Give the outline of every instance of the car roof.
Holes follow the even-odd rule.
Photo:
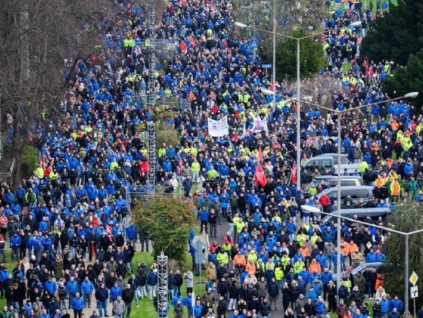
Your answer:
[[[383,263],[381,262],[371,262],[369,263],[363,263],[358,266],[351,271],[352,274],[355,275],[359,272],[360,272],[367,268],[377,268],[381,267]]]
[[[322,154],[308,158],[309,159],[315,158],[330,157],[335,157],[339,155],[336,153],[324,153],[326,154]],[[341,157],[347,157],[347,155],[343,154],[341,154]]]
[[[324,175],[320,176],[315,176],[313,179],[313,181],[318,180],[333,180],[337,181],[338,177],[339,176],[333,175]],[[341,180],[353,179],[357,179],[361,180],[363,178],[360,176],[341,176]]]
[[[362,185],[364,186],[341,186],[341,191],[344,190],[358,190],[358,189],[362,190],[364,189],[369,190],[373,190],[374,187],[370,186],[366,186]],[[321,192],[324,193],[322,192],[328,193],[326,192],[337,190],[338,187],[331,187],[326,189],[325,190]]]

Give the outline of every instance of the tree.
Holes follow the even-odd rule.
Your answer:
[[[31,129],[51,116],[60,117],[60,112],[55,107],[63,97],[68,85],[75,74],[77,63],[82,59],[86,59],[94,52],[99,40],[99,32],[104,25],[106,12],[112,0],[52,0],[48,1],[36,0],[17,1],[13,0],[2,0],[0,4],[0,72],[0,106],[3,110],[3,114],[10,113],[13,118],[12,154],[16,160],[16,170],[13,177],[15,186],[21,181],[20,170],[23,148],[30,140]],[[73,62],[65,64],[65,60]]]
[[[386,241],[381,248],[387,257],[385,265],[382,269],[384,276],[384,287],[387,293],[393,297],[396,295],[403,299],[404,292],[405,266],[405,237],[399,234],[391,233]],[[423,207],[414,203],[411,203],[397,208],[395,213],[387,219],[387,223],[393,225],[396,230],[405,232],[409,232],[423,228]],[[421,243],[423,239],[423,233],[409,236],[409,265],[410,275],[414,270],[420,278],[418,282],[419,289],[422,290],[423,286],[423,268],[421,265],[421,258],[423,254],[423,247]],[[421,297],[416,300],[419,309],[423,302]]]
[[[421,0],[404,0],[399,2],[398,6],[392,6],[389,12],[385,13],[384,17],[377,19],[371,26],[370,30],[363,41],[362,52],[364,56],[368,56],[372,60],[378,62],[384,60],[389,60],[401,65],[405,65],[410,54],[416,53],[423,45],[423,4]]]
[[[163,251],[170,259],[174,259],[180,263],[183,262],[188,243],[189,231],[193,228],[196,218],[193,212],[194,208],[192,201],[186,201],[170,196],[156,196],[148,198],[144,201],[137,204],[133,210],[132,215],[134,222],[138,227],[153,243],[154,256],[157,257]]]
[[[423,48],[415,54],[411,54],[408,59],[407,65],[404,67],[398,67],[395,71],[393,75],[387,78],[383,84],[383,90],[391,96],[402,96],[409,92],[423,92]],[[423,94],[421,94],[414,100],[411,101],[418,105],[423,105]]]
[[[301,78],[309,77],[317,73],[324,64],[323,51],[322,45],[318,42],[310,38],[307,38],[300,41],[300,62]],[[284,42],[277,43],[276,54],[276,73],[279,81],[283,80],[286,74],[291,78],[296,78],[297,66],[297,41],[291,39]],[[267,61],[272,61],[272,51],[266,50],[265,57]],[[297,31],[292,35],[297,38],[307,35],[302,31]]]

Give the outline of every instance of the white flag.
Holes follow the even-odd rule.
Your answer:
[[[267,132],[268,130],[267,120],[265,119],[266,118],[262,119],[258,116],[254,118],[253,127],[253,131],[257,133],[258,132],[264,131]]]
[[[228,124],[227,119],[228,118],[224,117],[219,120],[214,120],[210,118],[208,118],[208,132],[210,136],[215,137],[220,137],[229,135],[229,128]]]

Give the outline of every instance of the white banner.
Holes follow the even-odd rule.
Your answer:
[[[267,132],[268,130],[267,120],[266,119],[262,119],[258,116],[254,118],[253,126],[253,130],[255,133],[263,131]]]
[[[228,124],[227,119],[228,118],[224,117],[219,120],[214,120],[210,118],[208,118],[208,132],[210,136],[215,137],[220,137],[229,135],[229,128]]]

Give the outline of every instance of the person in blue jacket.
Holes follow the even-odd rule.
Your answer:
[[[126,240],[130,242],[132,246],[136,246],[135,245],[137,238],[137,231],[136,227],[132,224],[125,229],[126,235]]]
[[[94,290],[94,286],[92,282],[90,281],[88,276],[86,276],[84,280],[81,284],[81,293],[83,297],[84,301],[84,305],[88,308],[92,307],[91,306],[91,295]]]
[[[48,279],[48,281],[44,283],[44,289],[48,291],[50,295],[53,295],[57,290],[57,284],[54,280],[53,282],[51,275]]]
[[[158,279],[157,274],[157,270],[152,268],[147,277],[147,284],[149,293],[149,297],[151,301],[154,297],[156,297],[156,291]]]
[[[117,301],[118,296],[122,296],[122,290],[120,286],[119,287],[118,282],[115,282],[113,287],[110,290],[110,298],[112,301],[113,303],[116,299]]]
[[[69,309],[71,309],[72,300],[79,291],[79,285],[77,281],[75,280],[73,276],[71,276],[69,280],[66,284],[66,290],[68,294],[69,298]]]
[[[85,309],[83,297],[82,299],[78,291],[73,298],[71,302],[71,308],[73,309],[74,313],[74,318],[81,318],[82,316],[82,311]]]
[[[10,238],[10,245],[12,249],[12,260],[18,260],[19,256],[19,250],[22,243],[21,237],[16,233]]]
[[[193,313],[194,318],[200,318],[202,317],[203,307],[200,300],[197,300],[195,306],[194,304]]]
[[[400,313],[402,312],[404,307],[403,304],[402,299],[401,301],[397,295],[391,300],[390,305],[391,311],[395,308],[396,308],[398,313]]]
[[[390,310],[390,303],[388,299],[387,301],[385,294],[380,301],[381,311],[381,313],[383,317],[387,317],[388,314]]]
[[[320,296],[319,295],[315,304],[315,308],[316,316],[319,317],[324,317],[325,315],[326,309],[325,304],[322,297]]]

